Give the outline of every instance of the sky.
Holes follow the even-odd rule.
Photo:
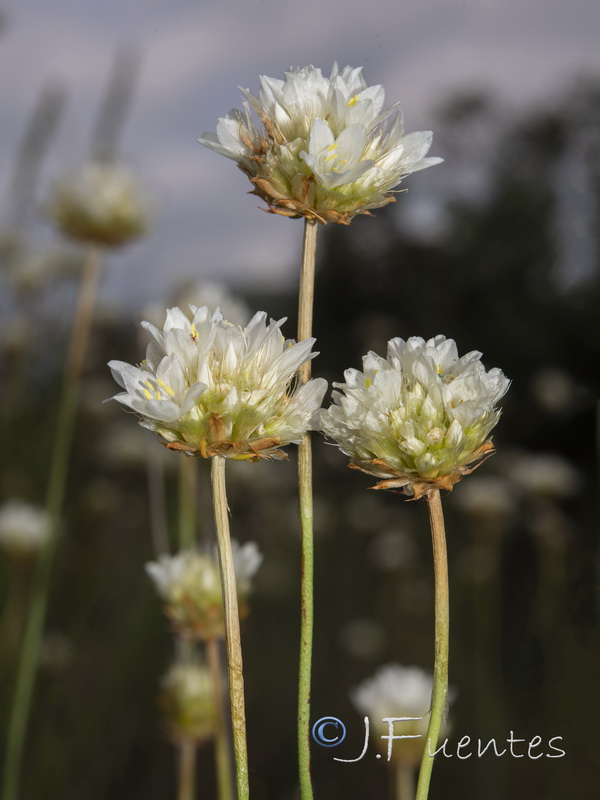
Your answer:
[[[363,67],[367,84],[383,84],[388,102],[402,101],[406,130],[434,129],[434,143],[429,155],[436,155],[434,109],[458,91],[475,88],[491,90],[510,108],[523,108],[549,99],[578,74],[600,74],[600,3],[596,0],[375,0],[305,0],[300,4],[282,0],[200,2],[196,0],[15,0],[0,3],[4,23],[0,39],[0,213],[6,214],[11,162],[42,87],[57,81],[67,89],[67,103],[45,163],[39,188],[41,203],[55,180],[86,157],[95,116],[104,92],[115,51],[122,46],[136,47],[142,59],[135,97],[121,140],[121,159],[136,171],[153,200],[154,222],[149,237],[110,257],[104,287],[105,296],[135,307],[166,298],[177,279],[211,279],[242,286],[286,286],[295,281],[300,250],[302,223],[261,212],[259,199],[247,194],[250,184],[234,163],[195,142],[203,132],[215,129],[218,117],[240,104],[239,85],[256,91],[260,73],[280,78],[289,66],[313,64],[328,74],[333,62]],[[436,192],[435,169],[429,170],[428,191]],[[40,230],[41,241],[50,241],[52,231]],[[408,190],[419,174],[406,179]]]

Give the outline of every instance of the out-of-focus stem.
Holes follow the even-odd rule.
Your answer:
[[[197,510],[196,501],[196,469],[197,463],[196,459],[185,457],[179,458],[179,547],[182,551],[196,549],[196,514]]]
[[[398,764],[395,769],[395,773],[394,777],[395,781],[395,800],[414,800],[415,796],[415,792],[414,771],[412,766],[405,764]]]
[[[44,625],[54,554],[58,539],[60,518],[65,495],[68,466],[73,434],[76,406],[85,354],[89,337],[95,299],[101,268],[101,253],[96,249],[91,247],[85,260],[71,334],[70,347],[65,369],[50,470],[46,504],[49,521],[45,543],[39,554],[33,582],[29,614],[23,640],[9,725],[6,761],[4,767],[3,800],[19,800],[19,784],[25,737],[30,711],[41,639]]]
[[[179,743],[179,781],[178,800],[194,800],[195,794],[196,753],[196,743],[190,739],[186,739]]]
[[[435,647],[432,700],[425,747],[421,764],[417,788],[416,800],[427,800],[434,760],[431,754],[435,752],[446,707],[448,688],[449,636],[449,588],[445,529],[439,489],[433,489],[426,496],[428,504],[432,537],[434,569],[435,603]]]
[[[213,637],[206,642],[208,661],[212,677],[215,697],[216,711],[215,754],[219,800],[234,800],[234,793],[232,779],[233,770],[232,770],[230,745],[223,702],[223,691],[221,667],[221,658],[219,650],[219,640]]]
[[[213,456],[211,470],[213,501],[225,619],[229,693],[236,771],[236,782],[239,800],[248,800],[249,793],[248,766],[246,736],[244,688],[240,627],[235,572],[231,545],[225,479],[225,459],[221,456]]]
[[[311,435],[307,432],[298,446],[298,469],[301,536],[301,607],[298,706],[298,751],[301,800],[312,800],[313,795],[310,768],[310,703],[312,648],[314,617],[313,586],[314,580],[312,461]],[[312,329],[317,233],[318,221],[305,218],[299,293],[298,328],[297,341],[312,337]],[[299,383],[306,383],[311,377],[311,362],[307,361],[299,370]]]

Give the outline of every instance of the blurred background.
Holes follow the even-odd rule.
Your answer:
[[[26,754],[23,800],[175,797],[175,757],[157,701],[159,682],[174,656],[169,624],[142,566],[178,536],[179,454],[168,452],[115,403],[102,404],[117,391],[105,363],[113,358],[138,363],[146,350],[139,320],[161,321],[169,304],[229,302],[240,319],[258,309],[288,319],[283,332],[294,336],[297,274],[302,224],[258,212],[244,176],[230,163],[194,142],[240,99],[236,84],[256,90],[260,73],[279,77],[292,64],[364,64],[367,83],[383,83],[389,103],[402,98],[407,130],[433,129],[432,153],[446,162],[406,181],[396,203],[351,224],[320,230],[315,321],[319,351],[314,372],[334,382],[370,348],[382,354],[390,337],[448,335],[463,352],[480,349],[486,367],[499,366],[513,381],[494,440],[498,453],[446,497],[451,589],[451,738],[562,737],[563,758],[438,759],[431,797],[583,799],[597,797],[599,689],[598,431],[599,337],[600,61],[597,45],[600,14],[596,0],[509,2],[392,3],[360,4],[221,3],[218,8],[186,2],[77,3],[0,5],[0,120],[3,130],[0,301],[1,436],[0,505],[16,499],[39,506],[44,500],[60,385],[83,250],[57,235],[45,213],[56,182],[86,158],[115,158],[136,173],[148,196],[151,219],[144,237],[107,255],[78,409],[69,481]],[[338,716],[348,727],[348,740],[335,750],[312,746],[317,798],[387,797],[391,776],[372,748],[358,764],[333,762],[360,753],[364,728],[348,693],[384,664],[395,662],[430,669],[433,655],[433,580],[426,506],[368,490],[369,477],[347,470],[342,454],[315,437],[316,608],[313,717]],[[288,464],[231,464],[229,491],[234,536],[257,541],[264,557],[243,629],[251,783],[254,800],[296,797],[295,712],[299,603],[299,551],[294,451]],[[4,739],[34,559],[5,550],[0,555],[0,736]],[[195,461],[199,541],[213,540],[206,464]],[[198,798],[216,797],[211,744],[200,749]]]

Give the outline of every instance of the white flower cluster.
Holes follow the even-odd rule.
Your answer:
[[[333,405],[321,414],[321,427],[324,433],[336,441],[342,451],[352,459],[351,466],[382,479],[376,488],[389,489],[399,488],[418,498],[434,487],[449,489],[470,470],[468,466],[494,451],[488,436],[500,417],[496,404],[508,389],[509,381],[497,367],[487,372],[480,361],[481,353],[473,351],[459,358],[455,342],[441,335],[426,341],[416,336],[405,341],[399,338],[389,341],[387,360],[371,352],[363,358],[363,372],[353,369],[345,371],[345,383],[333,385],[342,391],[333,392]]]
[[[432,691],[432,676],[417,667],[408,667],[397,664],[390,664],[380,668],[374,676],[366,680],[351,692],[351,700],[358,710],[368,716],[376,734],[380,749],[388,751],[388,755],[392,755],[397,762],[412,766],[419,764],[423,750],[423,745],[427,732]],[[386,745],[381,736],[389,736],[389,724],[384,719],[394,717],[414,718],[397,724],[394,733],[398,735],[417,738],[405,738],[394,742],[394,746],[388,750],[391,740]]]
[[[266,457],[285,458],[280,446],[299,441],[312,424],[326,390],[326,380],[314,379],[301,386],[293,384],[298,368],[317,354],[311,352],[314,338],[297,343],[283,337],[279,329],[284,320],[267,322],[265,312],[258,312],[244,329],[227,322],[218,309],[211,316],[208,307],[192,308],[191,321],[178,307],[168,310],[162,333],[150,323],[141,323],[151,337],[145,360],[139,368],[120,361],[112,361],[109,365],[116,380],[126,391],[113,398],[140,414],[142,425],[158,433],[167,441],[169,448],[204,457],[219,455],[240,459]]]
[[[182,552],[174,556],[162,555],[157,562],[151,562],[146,565],[146,571],[152,580],[159,595],[166,603],[166,612],[179,632],[187,638],[206,638],[224,635],[221,581],[216,551],[211,554],[192,550]],[[253,541],[240,546],[237,541],[231,540],[240,615],[247,613],[247,601],[252,588],[252,580],[262,561],[262,555]]]
[[[380,668],[376,674],[359,685],[351,694],[352,701],[358,710],[374,718],[381,718],[394,716],[421,717],[427,715],[430,707],[432,690],[432,676],[417,667],[406,667],[399,664],[390,664]],[[423,734],[427,731],[428,719],[424,719]]]
[[[172,737],[177,741],[190,739],[199,742],[209,739],[215,734],[217,714],[214,686],[209,668],[199,663],[182,663],[173,665],[161,681],[161,704],[165,713],[167,725]]]
[[[358,213],[382,206],[394,200],[390,192],[404,176],[441,162],[439,158],[425,158],[432,141],[432,132],[418,132],[404,135],[399,102],[384,110],[384,88],[379,85],[368,87],[362,75],[362,68],[345,67],[342,71],[334,64],[330,78],[323,76],[320,69],[310,66],[289,69],[284,80],[261,76],[258,97],[245,89],[244,111],[234,110],[218,121],[216,134],[204,133],[199,142],[236,161],[254,185],[254,192],[266,201],[271,211],[287,216],[306,216],[325,221],[348,223]],[[251,109],[258,115],[261,125],[254,125]]]
[[[88,241],[105,246],[119,246],[141,235],[147,229],[150,214],[149,203],[134,175],[123,167],[109,163],[86,162],[57,185],[49,206],[49,214],[57,226],[68,236],[76,240]]]
[[[50,529],[50,522],[48,513],[42,508],[17,500],[12,500],[7,502],[0,507],[0,546],[10,554],[17,556],[26,556],[35,554],[43,547],[49,535]]]

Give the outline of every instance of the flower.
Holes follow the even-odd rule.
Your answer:
[[[17,556],[30,556],[41,550],[47,540],[50,533],[50,522],[48,514],[43,508],[17,500],[12,500],[7,502],[0,507],[0,546],[10,554]]]
[[[285,320],[266,322],[266,313],[258,312],[244,329],[227,322],[218,309],[211,315],[208,308],[191,306],[193,316],[191,320],[178,308],[168,310],[162,333],[150,323],[141,323],[152,339],[145,360],[139,368],[120,361],[111,361],[109,365],[116,380],[126,391],[112,398],[140,414],[140,424],[158,433],[166,440],[168,448],[203,457],[222,456],[239,459],[286,458],[280,446],[299,441],[315,420],[327,386],[324,379],[314,379],[301,386],[294,384],[296,372],[302,364],[316,355],[310,351],[315,340],[310,339],[297,343],[285,340],[279,329]]]
[[[514,457],[507,470],[508,477],[518,484],[523,491],[535,497],[541,497],[562,499],[575,495],[579,490],[582,484],[582,477],[576,467],[559,455],[551,453],[520,453]]]
[[[376,674],[362,683],[351,692],[351,700],[358,710],[367,715],[377,735],[377,740],[381,749],[399,763],[414,766],[420,762],[423,751],[423,740],[427,732],[432,690],[432,676],[417,667],[407,667],[397,664],[390,664],[380,668]],[[381,739],[390,735],[389,725],[384,718],[412,717],[416,719],[396,723],[395,736],[414,737],[395,740],[392,748],[392,740]]]
[[[232,293],[226,285],[210,281],[190,282],[180,287],[174,300],[177,305],[186,305],[207,306],[211,311],[219,308],[224,317],[229,321],[237,325],[246,325],[252,316],[250,309],[243,299]]]
[[[149,224],[149,204],[133,174],[123,167],[111,163],[87,162],[78,168],[57,185],[48,209],[50,217],[63,233],[76,240],[88,241],[99,245],[116,247],[122,245],[143,234]]]
[[[254,193],[266,201],[269,211],[291,217],[299,216],[347,224],[358,214],[394,201],[391,190],[408,174],[439,163],[442,159],[425,157],[431,145],[432,132],[418,132],[404,135],[402,116],[397,103],[384,110],[384,88],[379,85],[368,87],[362,75],[362,68],[345,67],[342,71],[334,64],[330,78],[324,77],[319,69],[312,66],[290,69],[283,80],[261,76],[258,97],[244,89],[243,112],[234,109],[218,121],[216,133],[204,133],[198,142],[236,161],[254,185]],[[252,121],[251,108],[261,121],[258,126]]]
[[[416,499],[434,488],[452,489],[453,484],[475,468],[474,464],[494,453],[488,436],[501,415],[495,405],[508,389],[509,381],[497,367],[487,373],[480,361],[481,353],[474,350],[459,359],[455,342],[441,335],[427,341],[415,336],[405,341],[397,337],[388,342],[387,360],[370,351],[363,359],[364,373],[354,369],[345,371],[345,383],[333,385],[342,392],[334,392],[332,406],[321,414],[321,430],[335,440],[342,451],[351,458],[350,466],[383,479],[374,489],[401,489]]]
[[[166,601],[165,613],[169,616],[178,632],[186,638],[209,638],[217,636],[221,638],[225,636],[221,584],[216,551],[211,554],[194,551],[184,551],[174,556],[162,555],[158,561],[146,564],[146,570],[153,582],[160,597]],[[249,542],[241,546],[233,539],[232,548],[240,616],[244,616],[248,610],[247,602],[252,586],[252,579],[263,560],[255,542]]]
[[[174,740],[178,741],[190,739],[199,742],[205,741],[214,735],[216,728],[216,701],[210,671],[207,667],[199,663],[182,664],[174,664],[162,679],[160,701],[165,714],[170,733]]]

